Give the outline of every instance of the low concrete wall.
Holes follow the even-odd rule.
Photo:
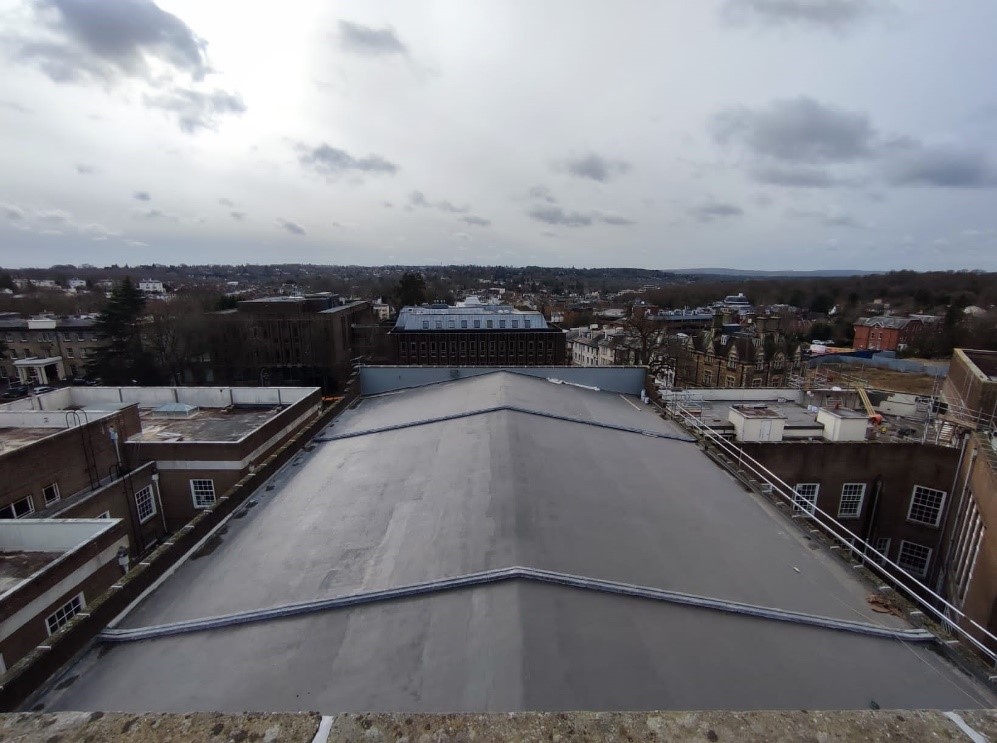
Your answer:
[[[7,551],[35,551],[46,552],[67,551],[87,542],[103,532],[113,528],[120,519],[19,519],[0,521],[0,549]]]
[[[841,711],[744,711],[528,712],[505,714],[344,713],[324,718],[315,712],[222,714],[206,712],[188,713],[27,713],[0,715],[0,738],[27,743],[80,740],[153,743],[187,741],[275,740],[284,743],[367,741],[539,741],[780,741],[825,741],[829,743],[878,740],[917,741],[970,741],[967,728],[984,741],[997,738],[997,713],[993,710],[969,710],[950,713],[939,711],[881,710]]]
[[[781,398],[798,403],[802,401],[804,395],[800,390],[788,388],[697,388],[683,391],[662,390],[660,394],[663,400],[667,400],[688,398],[705,401],[753,402],[770,401]]]
[[[499,367],[480,366],[466,367],[432,366],[367,366],[360,369],[361,394],[370,395],[466,378],[503,371],[541,378],[555,378],[571,383],[597,387],[603,390],[626,394],[639,395],[644,388],[646,370],[642,367],[583,367],[561,366]]]

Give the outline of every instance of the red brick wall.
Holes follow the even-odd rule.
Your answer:
[[[79,427],[56,432],[51,436],[0,456],[0,480],[3,484],[0,494],[0,508],[28,495],[32,496],[36,513],[46,507],[41,489],[53,483],[57,484],[62,498],[91,487],[91,483],[108,476],[118,460],[114,442],[110,436],[111,428],[117,429],[121,441],[140,430],[137,406],[131,406],[111,416]],[[127,456],[123,443],[120,449],[123,457]]]

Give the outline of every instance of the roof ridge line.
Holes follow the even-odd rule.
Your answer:
[[[689,443],[696,443],[694,438],[605,422],[589,420],[505,404],[452,414],[357,431],[328,436],[316,436],[313,442],[322,443],[399,430],[496,412],[507,411],[539,416],[561,421],[577,423],[617,431],[633,433],[650,437]]]
[[[386,589],[359,592],[343,596],[282,605],[266,609],[254,610],[138,628],[104,630],[97,636],[97,641],[118,643],[153,639],[261,622],[307,614],[434,594],[457,589],[470,588],[513,580],[524,580],[694,607],[875,637],[912,642],[929,642],[936,639],[932,633],[922,629],[897,629],[865,622],[846,620],[633,584],[579,576],[560,572],[520,566],[512,566]]]

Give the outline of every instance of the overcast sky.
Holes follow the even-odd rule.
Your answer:
[[[10,267],[64,263],[467,263],[649,267],[997,269],[997,43],[997,4],[991,0],[757,0],[353,2],[175,0],[0,0],[0,264]]]

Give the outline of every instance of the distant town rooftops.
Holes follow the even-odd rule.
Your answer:
[[[91,316],[61,317],[49,316],[28,318],[14,317],[0,317],[0,330],[39,330],[86,329],[93,328],[96,322],[95,317]]]

